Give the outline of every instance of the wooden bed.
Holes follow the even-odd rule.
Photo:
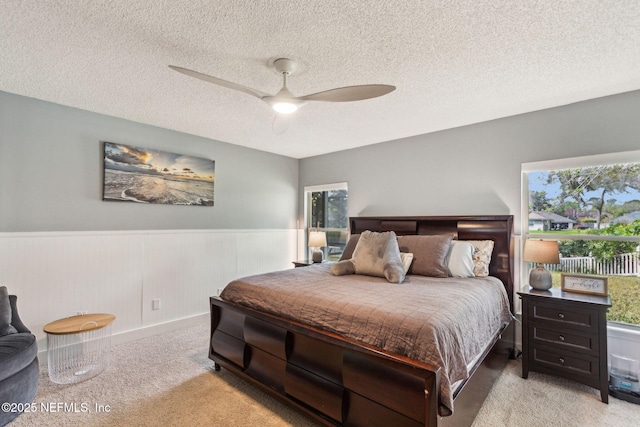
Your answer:
[[[514,353],[515,331],[512,322],[495,336],[493,343],[473,369],[472,374],[454,393],[455,410],[453,415],[444,418],[438,415],[440,373],[439,368],[347,339],[341,336],[287,319],[226,302],[217,297],[211,297],[211,336],[209,355],[218,370],[222,367],[245,379],[323,425],[388,426],[470,426],[497,378]],[[512,216],[440,216],[436,217],[350,217],[351,235],[365,231],[393,231],[398,235],[421,235],[454,233],[459,240],[494,240],[494,248],[489,269],[491,275],[500,279],[505,286],[513,313],[513,275]]]

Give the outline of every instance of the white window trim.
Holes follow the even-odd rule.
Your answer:
[[[311,192],[320,192],[334,190],[348,190],[348,182],[338,182],[340,183],[325,184],[309,186],[304,186],[304,193]]]
[[[567,169],[614,164],[636,163],[640,161],[640,150],[633,151],[595,155],[570,158],[548,160],[535,162],[523,163],[521,165],[522,173],[528,173],[543,170]]]

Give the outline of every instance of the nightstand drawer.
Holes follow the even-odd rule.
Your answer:
[[[529,305],[529,317],[531,320],[538,321],[552,322],[557,324],[587,329],[596,330],[598,323],[598,311],[586,308],[582,309],[577,307],[568,307],[568,304],[553,304],[545,301],[543,302],[535,302]]]
[[[545,348],[533,348],[533,363],[540,366],[545,366],[557,370],[557,373],[563,373],[567,376],[572,377],[576,375],[580,375],[586,377],[591,377],[595,379],[599,377],[599,358],[585,355],[580,355],[569,352],[557,351],[553,349]]]
[[[530,324],[530,333],[533,340],[532,344],[539,345],[553,346],[559,350],[564,349],[581,352],[587,354],[598,356],[599,350],[599,340],[597,334],[581,334],[570,331],[550,328],[547,326],[541,326],[538,324]]]

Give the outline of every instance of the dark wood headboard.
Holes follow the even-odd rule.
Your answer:
[[[421,235],[454,234],[458,240],[494,240],[494,248],[489,269],[490,275],[497,277],[503,282],[508,294],[511,308],[513,312],[514,279],[513,260],[513,215],[505,215],[501,216],[418,216],[350,217],[350,234],[359,234],[366,230],[378,232],[387,231],[393,231],[398,235]]]

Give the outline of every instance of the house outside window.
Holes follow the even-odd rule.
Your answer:
[[[554,287],[560,287],[560,273],[593,274],[608,277],[608,291],[612,299],[612,307],[608,313],[608,321],[634,325],[640,325],[640,151],[607,155],[523,164],[523,239],[539,238],[558,241],[560,252],[561,265],[544,265],[552,272]]]
[[[565,230],[572,229],[576,221],[566,217],[550,212],[542,212],[534,211],[529,213],[529,230],[547,231],[550,230]]]
[[[321,231],[326,233],[327,247],[321,248],[324,254],[324,260],[336,261],[340,258],[347,242],[349,230],[348,203],[348,189],[346,181],[345,183],[339,183],[305,187],[305,214],[307,231]],[[309,254],[312,248],[307,248]]]

